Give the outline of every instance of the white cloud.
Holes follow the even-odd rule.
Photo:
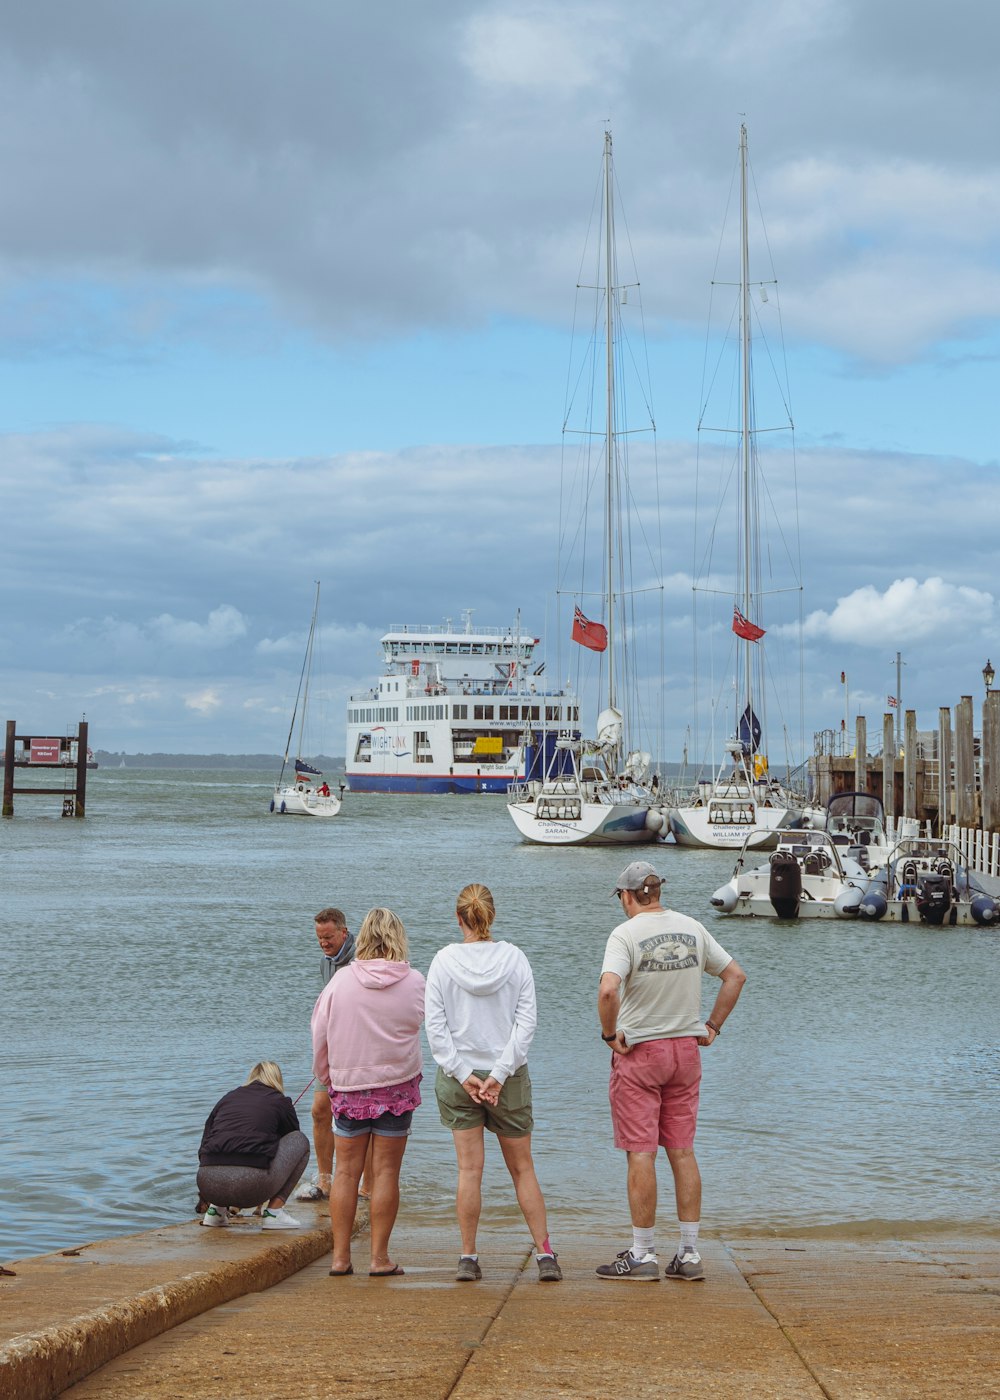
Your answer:
[[[971,587],[945,582],[941,577],[932,577],[920,582],[913,576],[894,580],[883,592],[868,584],[839,599],[831,612],[815,611],[805,620],[804,631],[806,638],[882,648],[892,645],[910,645],[933,638],[950,639],[957,628],[967,637],[984,632],[995,620],[994,598],[991,594]]]
[[[151,620],[148,627],[154,637],[170,646],[217,649],[247,635],[248,628],[246,620],[238,610],[229,604],[223,604],[210,612],[206,623],[178,619],[168,614],[163,614]]]
[[[223,702],[217,690],[213,688],[209,688],[198,693],[186,696],[184,703],[186,707],[202,715],[208,716],[219,709]]]

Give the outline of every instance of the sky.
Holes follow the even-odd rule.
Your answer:
[[[333,725],[324,752],[343,752],[342,709],[380,670],[379,636],[392,624],[523,619],[554,655],[562,432],[574,305],[606,129],[613,131],[616,177],[641,287],[658,447],[636,449],[633,488],[647,517],[659,502],[664,622],[645,668],[665,700],[661,757],[677,758],[704,710],[705,627],[691,592],[702,544],[699,432],[709,308],[743,120],[777,288],[796,448],[779,447],[769,496],[801,543],[801,658],[791,659],[789,624],[768,625],[805,712],[785,721],[801,743],[861,711],[876,732],[902,656],[902,699],[926,729],[965,693],[981,698],[986,657],[1000,669],[995,539],[1000,528],[996,403],[1000,334],[1000,100],[995,76],[1000,10],[967,0],[657,0],[340,4],[340,0],[0,1],[0,710],[24,732],[67,733],[85,713],[94,746],[116,751],[277,752],[283,748],[317,579],[322,581],[322,683]],[[719,548],[712,570],[722,592],[734,577]]]

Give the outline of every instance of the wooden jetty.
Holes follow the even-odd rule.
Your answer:
[[[2,817],[14,816],[14,795],[56,795],[62,798],[62,817],[85,817],[88,740],[88,725],[86,720],[81,721],[75,738],[28,735],[19,735],[16,731],[17,721],[7,720],[3,776]],[[64,780],[59,787],[15,782],[18,770],[28,770],[33,773],[60,773]],[[71,774],[74,778],[71,786],[65,781]]]
[[[890,823],[901,817],[914,817],[938,834],[953,826],[1000,835],[1000,691],[988,691],[982,706],[980,735],[975,734],[974,698],[963,695],[954,708],[940,707],[937,730],[918,730],[915,710],[905,710],[901,747],[897,748],[894,729],[895,716],[888,712],[883,715],[881,751],[869,753],[866,717],[856,716],[854,753],[837,755],[827,737],[816,735],[815,752],[808,762],[814,802],[823,806],[833,794],[852,790],[872,793],[881,799]]]

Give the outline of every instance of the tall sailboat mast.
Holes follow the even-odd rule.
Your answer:
[[[750,301],[749,278],[747,180],[747,128],[741,123],[740,137],[741,215],[741,352],[742,388],[741,430],[743,569],[741,610],[744,618],[755,621],[752,597],[752,558],[751,433]],[[743,639],[744,675],[744,698],[739,713],[745,713],[748,706],[752,715],[752,688],[753,644]]]
[[[615,387],[614,340],[614,242],[613,209],[612,139],[610,131],[606,131],[604,139],[605,284],[606,316],[606,491],[605,514],[606,549],[608,661],[608,708],[614,708],[616,695],[615,672],[615,609],[614,570],[615,540],[614,517]]]

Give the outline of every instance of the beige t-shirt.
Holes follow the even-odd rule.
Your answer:
[[[706,1028],[701,1018],[701,978],[703,971],[718,976],[732,959],[700,922],[671,910],[660,912],[639,914],[616,927],[608,939],[601,972],[615,973],[622,979],[621,1004],[617,1025],[629,1045],[655,1039],[705,1035]]]

